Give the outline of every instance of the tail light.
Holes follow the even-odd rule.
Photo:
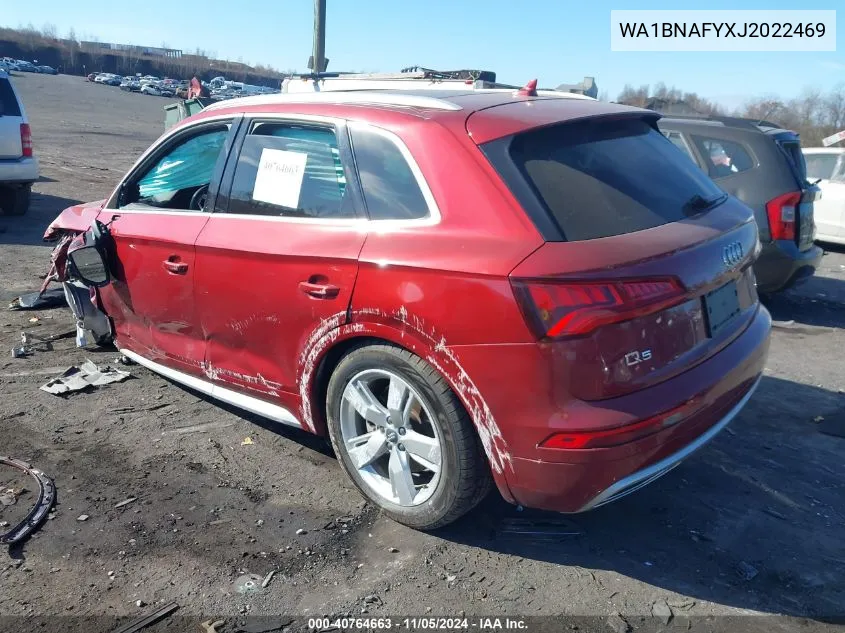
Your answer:
[[[539,337],[553,338],[585,335],[602,326],[625,321],[662,310],[682,302],[685,297],[685,290],[678,281],[672,278],[659,279],[583,282],[556,282],[515,280],[513,284],[515,293],[530,326]]]
[[[30,124],[22,123],[20,126],[20,133],[22,152],[22,157],[33,157],[33,149]]]
[[[675,425],[688,418],[701,408],[701,402],[697,399],[693,399],[671,410],[639,422],[609,429],[589,431],[570,431],[555,433],[540,443],[540,447],[555,449],[569,449],[573,450],[582,449],[607,448],[638,440]]]
[[[781,195],[767,203],[766,207],[771,236],[773,240],[794,240],[796,236],[796,218],[797,214],[796,210],[801,200],[801,192],[793,192]]]

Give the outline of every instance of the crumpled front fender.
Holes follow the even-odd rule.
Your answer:
[[[103,200],[75,205],[64,209],[48,227],[44,234],[43,239],[46,241],[54,241],[65,232],[83,232],[89,229],[92,223],[104,206],[107,200]]]

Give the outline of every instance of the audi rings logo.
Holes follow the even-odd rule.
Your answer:
[[[726,267],[733,267],[741,261],[743,256],[743,250],[741,242],[734,242],[724,247],[722,253],[722,260]]]

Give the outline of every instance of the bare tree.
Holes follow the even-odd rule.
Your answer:
[[[845,83],[839,82],[831,91],[824,100],[822,105],[824,118],[826,125],[838,131],[845,127]]]
[[[42,28],[41,35],[45,38],[51,40],[58,40],[58,34],[57,29],[55,25],[49,23],[45,23]]]

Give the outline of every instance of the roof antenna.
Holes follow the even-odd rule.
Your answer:
[[[522,88],[518,90],[517,95],[524,96],[538,96],[537,91],[537,79],[532,79],[525,84]]]
[[[764,123],[768,118],[772,114],[780,107],[780,103],[774,103],[767,112],[756,124],[758,126]]]

